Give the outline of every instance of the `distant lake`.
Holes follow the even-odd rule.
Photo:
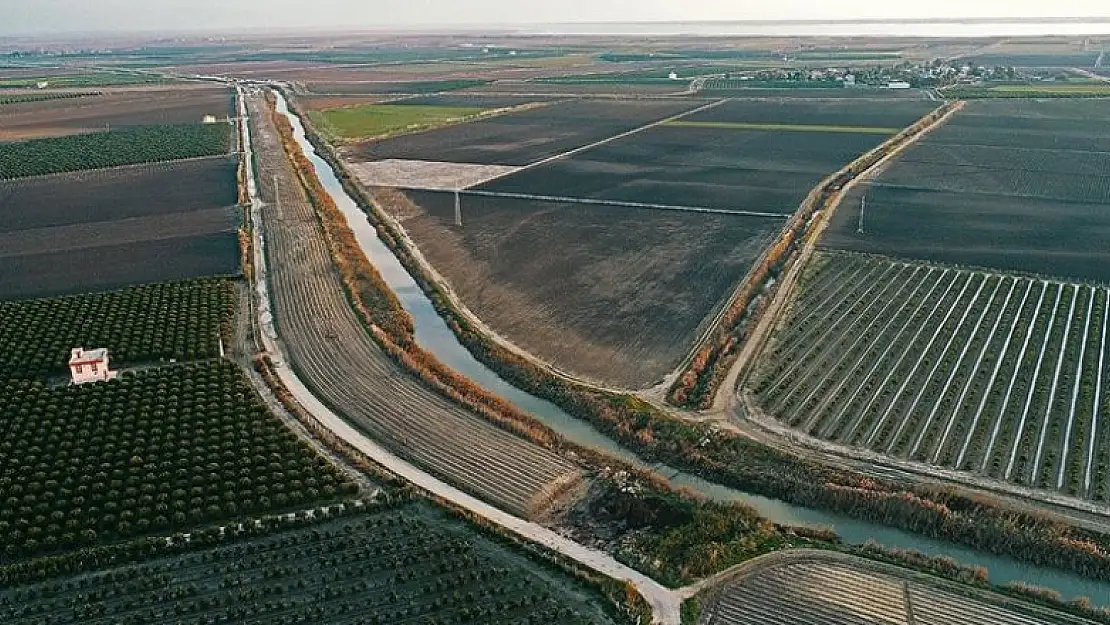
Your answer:
[[[889,36],[912,37],[970,37],[1110,34],[1110,17],[1087,20],[974,20],[960,21],[948,20],[934,21],[920,20],[886,21],[876,20],[819,22],[815,21],[673,22],[638,22],[578,23],[539,25],[520,29],[530,33],[577,35],[715,36],[771,37],[790,36]]]

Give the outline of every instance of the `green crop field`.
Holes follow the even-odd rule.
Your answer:
[[[104,293],[0,303],[0,379],[39,378],[66,373],[70,348],[78,346],[109,349],[113,364],[135,364],[174,359],[181,361],[217,357],[222,326],[230,323],[234,304],[233,288],[229,280],[211,279],[148,285]]]
[[[355,623],[373,625],[510,625],[614,625],[632,621],[618,612],[599,587],[511,550],[423,501],[372,503],[357,511],[348,503],[341,515],[317,513],[317,520],[282,525],[302,525],[251,538],[220,538],[217,546],[162,557],[152,561],[71,577],[0,589],[0,621],[7,623],[109,623],[128,625],[159,623]]]
[[[958,87],[943,91],[946,96],[958,98],[973,98],[1010,97],[1019,98],[1030,97],[1034,98],[1043,97],[1097,97],[1110,96],[1110,82],[1092,81],[1080,82],[1057,82],[1018,84],[1005,84],[977,87]]]
[[[303,507],[354,492],[356,487],[273,417],[239,369],[229,361],[213,361],[139,371],[108,382],[51,388],[38,381],[12,380],[0,386],[0,563],[155,533],[164,534],[246,514]]]
[[[0,143],[0,180],[46,174],[211,156],[226,153],[231,149],[232,130],[226,123],[139,126],[96,133],[14,142]]]
[[[881,134],[892,135],[900,132],[901,128],[833,125],[761,123],[730,122],[716,121],[697,121],[677,120],[664,123],[663,125],[673,127],[703,128],[729,130],[743,130],[797,132],[842,133],[861,134]]]
[[[474,107],[450,107],[415,105],[386,105],[371,104],[360,106],[339,108],[310,113],[311,118],[330,138],[342,140],[353,140],[369,138],[405,131],[422,129],[457,122],[479,115],[488,109]]]

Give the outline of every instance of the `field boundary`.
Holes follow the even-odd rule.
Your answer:
[[[601,140],[550,156],[520,167],[514,174],[530,170],[556,161],[565,159],[593,149],[666,124],[700,112],[714,108],[728,102],[730,98],[723,98],[708,103],[649,123]],[[506,177],[507,175],[485,181],[488,183]]]
[[[944,124],[964,107],[962,102],[957,102],[946,112],[925,127],[899,141],[899,135],[874,148],[840,170],[832,174],[812,189],[795,214],[795,219],[806,212],[806,208],[813,205],[827,187],[839,178],[852,172],[853,168],[885,150],[886,154],[874,161],[865,169],[849,179],[826,204],[824,209],[818,208],[811,218],[816,221],[806,235],[801,252],[778,282],[778,287],[767,309],[761,314],[739,353],[724,376],[713,397],[709,414],[726,414],[734,398],[736,385],[741,381],[742,374],[746,376],[749,361],[760,352],[772,328],[777,324],[787,298],[791,293],[802,268],[808,263],[829,220],[847,192],[895,159],[907,148],[936,128]],[[742,294],[751,278],[750,273],[737,287],[731,297],[697,343],[693,346],[680,368],[673,373],[671,379],[677,379],[693,360],[698,351],[702,349],[728,311]],[[766,254],[753,266],[753,273],[765,259]],[[923,120],[943,109],[943,105],[921,119]],[[792,226],[793,220],[784,228],[784,232]]]

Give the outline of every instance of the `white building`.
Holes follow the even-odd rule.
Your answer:
[[[218,121],[215,115],[208,114],[203,116],[202,123],[207,124],[213,124]]]
[[[103,348],[88,350],[79,347],[71,350],[71,356],[69,364],[73,384],[81,384],[91,382],[107,381],[115,378],[118,372],[109,370],[109,358],[107,350]]]
[[[678,76],[677,72],[671,71],[668,76],[669,80],[679,80],[679,76]]]
[[[902,81],[891,81],[886,84],[886,88],[891,89],[907,89],[911,88],[910,82]]]

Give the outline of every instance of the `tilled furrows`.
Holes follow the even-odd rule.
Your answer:
[[[266,202],[264,224],[277,325],[292,363],[319,397],[385,446],[436,474],[496,504],[518,513],[527,513],[558,482],[578,473],[574,466],[556,454],[499,429],[422,385],[402,370],[373,342],[347,300],[344,288],[332,261],[313,209],[305,201],[265,112],[254,105],[261,195]],[[274,205],[273,175],[278,174],[280,202]]]

